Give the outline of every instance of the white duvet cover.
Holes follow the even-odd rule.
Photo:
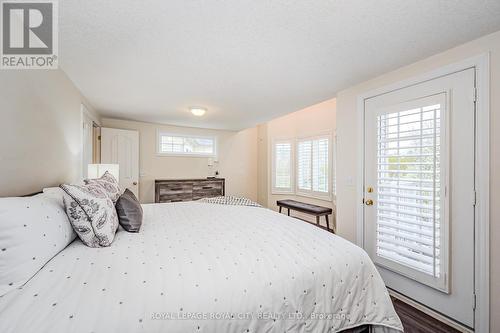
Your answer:
[[[214,332],[333,332],[370,323],[379,331],[402,331],[401,323],[394,310],[385,287],[374,266],[364,251],[339,237],[303,222],[263,208],[231,206],[195,202],[185,203],[144,205],[144,224],[140,233],[132,234],[120,229],[111,247],[97,249],[85,247],[78,239],[56,256],[24,286],[8,293],[0,299],[0,332],[52,332],[100,333],[121,332]]]

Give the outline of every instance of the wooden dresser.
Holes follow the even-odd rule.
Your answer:
[[[225,194],[225,179],[221,178],[209,178],[205,179],[183,179],[161,180],[155,180],[155,202],[158,203],[177,202],[199,200],[199,199],[226,195]]]

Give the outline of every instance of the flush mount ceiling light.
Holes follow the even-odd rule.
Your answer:
[[[193,107],[189,109],[193,115],[201,117],[201,116],[205,115],[205,114],[207,110],[204,108],[197,107]]]

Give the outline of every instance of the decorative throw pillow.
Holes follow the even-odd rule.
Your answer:
[[[106,247],[112,244],[118,225],[118,220],[116,210],[112,201],[102,187],[98,185],[61,185],[61,188],[67,193],[64,197],[64,203],[67,215],[75,231],[84,244],[90,247]]]
[[[62,190],[59,189],[59,194],[55,196],[40,194],[30,197],[19,198],[15,197],[9,198],[0,198],[0,297],[13,289],[21,286],[33,276],[51,259],[70,244],[76,237],[63,207]]]
[[[139,232],[141,225],[142,225],[143,213],[142,207],[133,192],[128,189],[127,188],[124,193],[121,195],[116,204],[116,208],[120,225],[128,232]]]
[[[94,179],[88,179],[84,180],[86,185],[97,185],[102,187],[107,195],[112,201],[113,201],[114,205],[123,192],[114,176],[107,171],[100,178]]]

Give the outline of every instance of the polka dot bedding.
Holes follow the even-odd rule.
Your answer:
[[[197,201],[200,202],[217,204],[230,205],[245,206],[262,207],[259,204],[247,198],[242,197],[230,196],[220,196],[216,197],[208,198],[203,198]]]
[[[52,258],[67,247],[76,237],[64,209],[62,198],[62,190],[58,189],[51,194],[39,194],[31,197],[21,198],[0,198],[0,296],[24,284],[34,275]]]
[[[176,203],[144,205],[144,222],[140,233],[128,233],[120,228],[110,248],[88,248],[77,239],[51,260],[27,283],[0,298],[0,332],[74,332],[78,333],[139,332],[213,332],[333,332],[366,324],[372,324],[375,332],[402,332],[402,325],[394,310],[387,291],[373,264],[364,251],[345,240],[321,229],[267,209],[245,206],[222,205],[199,202]]]

